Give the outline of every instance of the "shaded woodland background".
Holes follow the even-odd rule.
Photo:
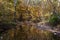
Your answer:
[[[17,0],[16,8],[15,10],[14,4],[14,0],[0,0],[0,39],[3,40],[60,40],[60,37],[55,35],[51,32],[50,32],[47,30],[48,31],[44,30],[40,30],[35,27],[37,25],[34,25],[40,22],[44,22],[42,23],[48,22],[47,26],[49,24],[50,24],[52,28],[57,28],[57,30],[60,30],[60,1],[58,0]],[[15,15],[13,14],[16,13]]]

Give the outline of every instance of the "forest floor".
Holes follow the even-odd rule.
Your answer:
[[[43,22],[35,23],[28,21],[24,22],[28,25],[32,25],[33,26],[39,30],[45,30],[51,32],[55,35],[56,35],[60,36],[60,30],[58,30],[58,28],[53,27],[53,29],[50,25],[49,26],[47,22]]]

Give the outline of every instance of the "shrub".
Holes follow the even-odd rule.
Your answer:
[[[49,20],[49,23],[53,26],[57,26],[55,25],[59,24],[60,20],[57,15],[52,15]]]

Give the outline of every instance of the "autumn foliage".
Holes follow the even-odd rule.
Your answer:
[[[58,1],[55,1],[53,0],[53,3],[52,0],[49,1],[49,0],[42,0],[38,2],[37,0],[37,3],[35,3],[36,1],[33,1],[31,0],[31,2],[29,2],[29,4],[26,4],[26,0],[17,0],[17,4],[16,4],[16,7],[14,6],[14,0],[0,0],[0,21],[1,23],[0,24],[12,25],[12,26],[8,26],[8,27],[12,27],[8,29],[5,33],[2,33],[3,39],[2,40],[55,40],[53,36],[55,35],[52,33],[48,31],[45,30],[37,29],[35,24],[37,24],[37,23],[42,22],[42,21],[45,22],[45,21],[50,22],[51,24],[54,24],[56,21],[55,21],[56,19],[53,19],[53,18],[52,19],[50,19],[52,15],[54,15],[53,11],[56,11],[57,14],[60,15],[59,13],[60,13],[60,5],[58,5]],[[3,26],[3,28],[7,26]],[[53,9],[55,7],[55,10]],[[17,13],[14,15],[14,13]],[[15,20],[17,21],[15,22]],[[13,19],[16,18],[16,19]],[[31,3],[31,2],[33,2]],[[29,23],[29,22],[31,22]],[[59,3],[60,4],[60,3]],[[55,17],[54,18],[55,18]],[[59,19],[58,19],[59,20]],[[60,21],[59,22],[60,22]],[[1,29],[1,28],[0,29]]]

